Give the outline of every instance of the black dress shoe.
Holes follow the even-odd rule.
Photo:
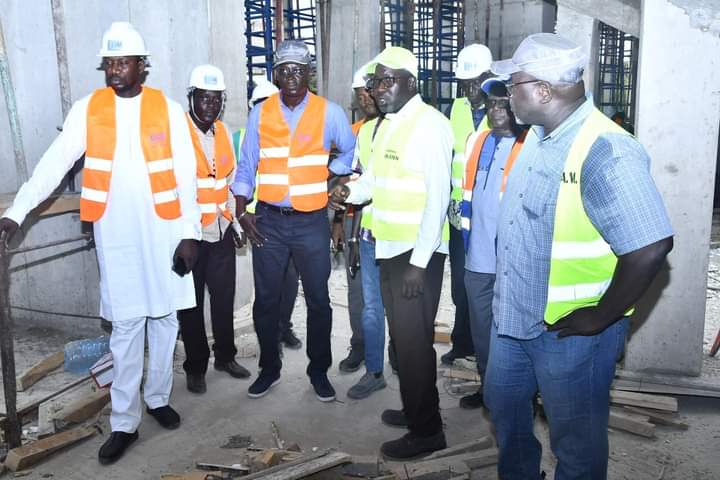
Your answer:
[[[227,362],[214,362],[214,368],[220,371],[224,371],[228,373],[235,378],[249,378],[251,374],[247,369],[240,365],[234,360]]]
[[[293,349],[300,349],[302,346],[302,341],[297,337],[292,329],[284,331],[281,335],[280,340],[282,344],[288,348]]]
[[[381,447],[381,452],[385,458],[395,460],[407,460],[420,457],[435,451],[445,449],[447,446],[444,433],[441,431],[431,436],[419,436],[412,433],[408,433],[399,439],[383,443]]]
[[[336,393],[326,374],[322,374],[311,377],[311,384],[313,387],[317,398],[322,402],[329,402],[334,401],[336,397]]]
[[[386,425],[395,427],[408,428],[408,422],[406,416],[402,410],[387,409],[382,412],[381,417],[381,421]]]
[[[167,429],[176,429],[180,426],[181,420],[178,413],[168,405],[153,409],[147,408],[147,413],[154,417],[161,426]]]
[[[204,374],[196,373],[186,373],[186,380],[187,390],[193,393],[202,394],[206,392],[207,388]]]
[[[100,464],[105,465],[113,463],[122,457],[127,448],[139,438],[138,432],[128,433],[119,431],[113,431],[110,435],[108,439],[104,442],[99,451],[98,458]]]
[[[474,393],[462,397],[459,402],[459,406],[464,409],[476,409],[480,408],[484,406],[484,399],[482,391],[478,391]]]
[[[453,366],[454,360],[460,358],[464,358],[475,354],[472,352],[466,354],[458,351],[453,348],[452,349],[440,357],[442,365]]]

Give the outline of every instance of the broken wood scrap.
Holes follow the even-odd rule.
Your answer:
[[[447,388],[450,393],[457,394],[463,394],[474,393],[478,391],[481,387],[481,383],[472,381],[458,383],[456,384],[454,383],[448,386]]]
[[[268,449],[259,453],[252,459],[251,466],[251,471],[256,472],[268,469],[281,463],[284,453],[276,449]]]
[[[439,458],[428,459],[428,457],[419,462],[396,465],[391,469],[396,475],[403,479],[408,478],[412,480],[421,479],[433,473],[448,472],[454,474],[446,478],[453,478],[468,474],[472,471],[488,466],[496,464],[498,460],[498,450],[495,448],[487,448],[479,451],[468,452]]]
[[[88,394],[65,406],[57,413],[57,419],[63,422],[70,423],[80,423],[86,420],[101,411],[104,406],[110,402],[110,390],[103,388],[88,393]]]
[[[635,407],[626,405],[622,407],[631,412],[648,417],[651,423],[678,428],[684,430],[688,430],[688,424],[685,423],[674,418],[669,414],[638,407]]]
[[[97,432],[95,428],[91,427],[80,427],[60,433],[35,441],[23,446],[10,450],[7,455],[5,462],[6,467],[13,471],[22,470],[34,465],[55,452],[92,436]]]
[[[284,447],[284,442],[281,437],[280,434],[279,429],[275,421],[271,422],[271,432],[275,445],[278,449],[283,449]]]
[[[223,479],[222,472],[220,471],[211,471],[207,472],[203,471],[195,471],[193,472],[189,472],[182,474],[164,474],[160,476],[161,480],[210,480]]]
[[[439,372],[443,377],[448,378],[461,379],[474,382],[480,382],[480,378],[477,372],[463,369],[449,368],[451,369],[441,369]]]
[[[451,333],[449,330],[441,329],[436,328],[434,334],[434,343],[447,343],[447,344],[451,343]]]
[[[671,412],[677,412],[678,408],[677,399],[673,397],[640,393],[620,390],[610,390],[610,397],[611,403],[623,405],[629,405],[643,408],[647,408]]]
[[[302,457],[290,462],[274,466],[266,470],[251,474],[242,478],[245,480],[252,480],[256,479],[271,480],[297,480],[322,471],[330,469],[348,462],[353,461],[350,455],[340,452],[322,451],[316,454]]]
[[[636,414],[628,411],[624,411],[616,407],[611,407],[609,419],[609,427],[642,436],[647,438],[651,438],[655,437],[655,425],[649,422],[649,417]]]
[[[490,436],[484,436],[478,439],[466,442],[449,447],[442,450],[436,451],[429,455],[423,458],[424,461],[447,457],[469,452],[488,449],[494,446],[494,442]]]
[[[222,472],[239,473],[246,473],[250,472],[250,467],[240,464],[227,465],[221,464],[212,463],[196,462],[196,468],[201,470],[218,471]]]
[[[28,369],[16,378],[16,387],[18,391],[24,391],[51,372],[63,365],[64,359],[64,351],[59,351],[45,358]]]

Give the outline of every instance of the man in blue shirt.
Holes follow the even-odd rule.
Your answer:
[[[464,267],[464,286],[466,290],[469,308],[470,324],[478,372],[481,379],[485,376],[488,358],[492,315],[492,303],[496,261],[495,246],[498,213],[508,174],[521,148],[526,132],[518,127],[510,109],[507,91],[502,80],[491,78],[483,81],[482,88],[487,95],[485,103],[491,131],[479,131],[469,137],[465,150],[467,162],[464,183],[464,197],[460,207],[465,256]],[[475,393],[461,398],[460,407],[468,409],[483,407],[483,395],[481,389]]]
[[[330,270],[330,230],[327,213],[327,175],[350,175],[355,139],[343,110],[337,105],[309,92],[310,55],[306,45],[300,40],[286,40],[276,49],[273,75],[280,90],[250,112],[235,179],[232,188],[237,204],[236,214],[242,228],[253,246],[253,264],[255,288],[253,319],[260,346],[260,375],[247,391],[251,398],[263,397],[280,379],[281,362],[278,347],[282,286],[291,256],[301,278],[308,311],[307,326],[307,351],[310,361],[307,372],[318,399],[327,402],[335,400],[335,392],[326,373],[332,362],[330,338],[332,318],[328,289]],[[246,206],[257,195],[256,215],[246,212]],[[327,166],[331,146],[337,147],[339,155]],[[256,195],[256,176],[259,172]]]
[[[650,285],[673,246],[671,224],[650,173],[648,154],[637,141],[600,113],[587,93],[581,77],[588,58],[585,52],[571,41],[552,33],[531,34],[521,43],[511,59],[493,63],[492,72],[509,77],[508,90],[517,121],[533,125],[509,177],[498,220],[496,280],[493,303],[494,322],[484,388],[485,402],[495,427],[499,451],[498,471],[501,479],[540,479],[541,446],[533,433],[533,398],[539,389],[549,424],[551,447],[558,459],[555,479],[603,479],[607,477],[609,394],[617,360],[624,348],[632,308]]]

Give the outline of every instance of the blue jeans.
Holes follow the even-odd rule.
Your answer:
[[[545,332],[535,339],[521,340],[498,335],[494,325],[491,332],[490,355],[484,386],[484,398],[495,427],[499,451],[498,473],[503,480],[540,479],[541,446],[533,433],[533,401],[536,391],[540,391],[549,426],[551,447],[558,461],[554,480],[584,479],[607,479],[608,445],[609,390],[615,373],[616,361],[623,351],[629,323],[626,317],[596,336],[575,336],[559,339],[555,332]]]
[[[363,306],[362,311],[362,324],[364,337],[366,370],[371,373],[379,373],[383,371],[385,334],[385,316],[380,283],[380,271],[375,258],[375,244],[361,238],[359,242],[360,262],[360,269],[362,285]]]

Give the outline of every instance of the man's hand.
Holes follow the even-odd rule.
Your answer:
[[[348,259],[349,271],[351,278],[355,278],[357,273],[360,269],[360,264],[359,245],[357,239],[352,238],[347,241],[348,249]]]
[[[232,237],[233,243],[236,249],[243,248],[247,242],[247,238],[243,231],[239,231],[235,229],[235,225],[233,223],[227,231],[225,235],[231,235]]]
[[[559,320],[554,324],[547,327],[547,331],[557,331],[559,338],[576,335],[585,336],[590,336],[599,334],[620,318],[612,318],[602,313],[598,307],[593,306],[591,307],[585,307],[575,310],[565,317]]]
[[[19,229],[19,225],[14,221],[6,217],[2,217],[0,220],[0,239],[7,247],[7,243],[18,229]]]
[[[404,297],[410,299],[423,294],[424,288],[424,283],[425,269],[416,266],[409,263],[403,275],[403,280],[402,293]]]
[[[175,263],[178,258],[182,260],[186,268],[186,272],[190,272],[193,268],[198,258],[198,241],[193,239],[182,239],[180,242],[175,251],[173,258],[173,263]]]
[[[256,225],[256,216],[253,214],[246,211],[246,205],[248,201],[244,196],[236,196],[236,216],[240,225],[248,240],[256,247],[261,247],[266,239],[265,237],[261,235]]]
[[[337,210],[344,210],[345,208],[344,204],[350,193],[350,189],[345,185],[337,185],[330,191],[329,196],[329,205],[332,209]]]

